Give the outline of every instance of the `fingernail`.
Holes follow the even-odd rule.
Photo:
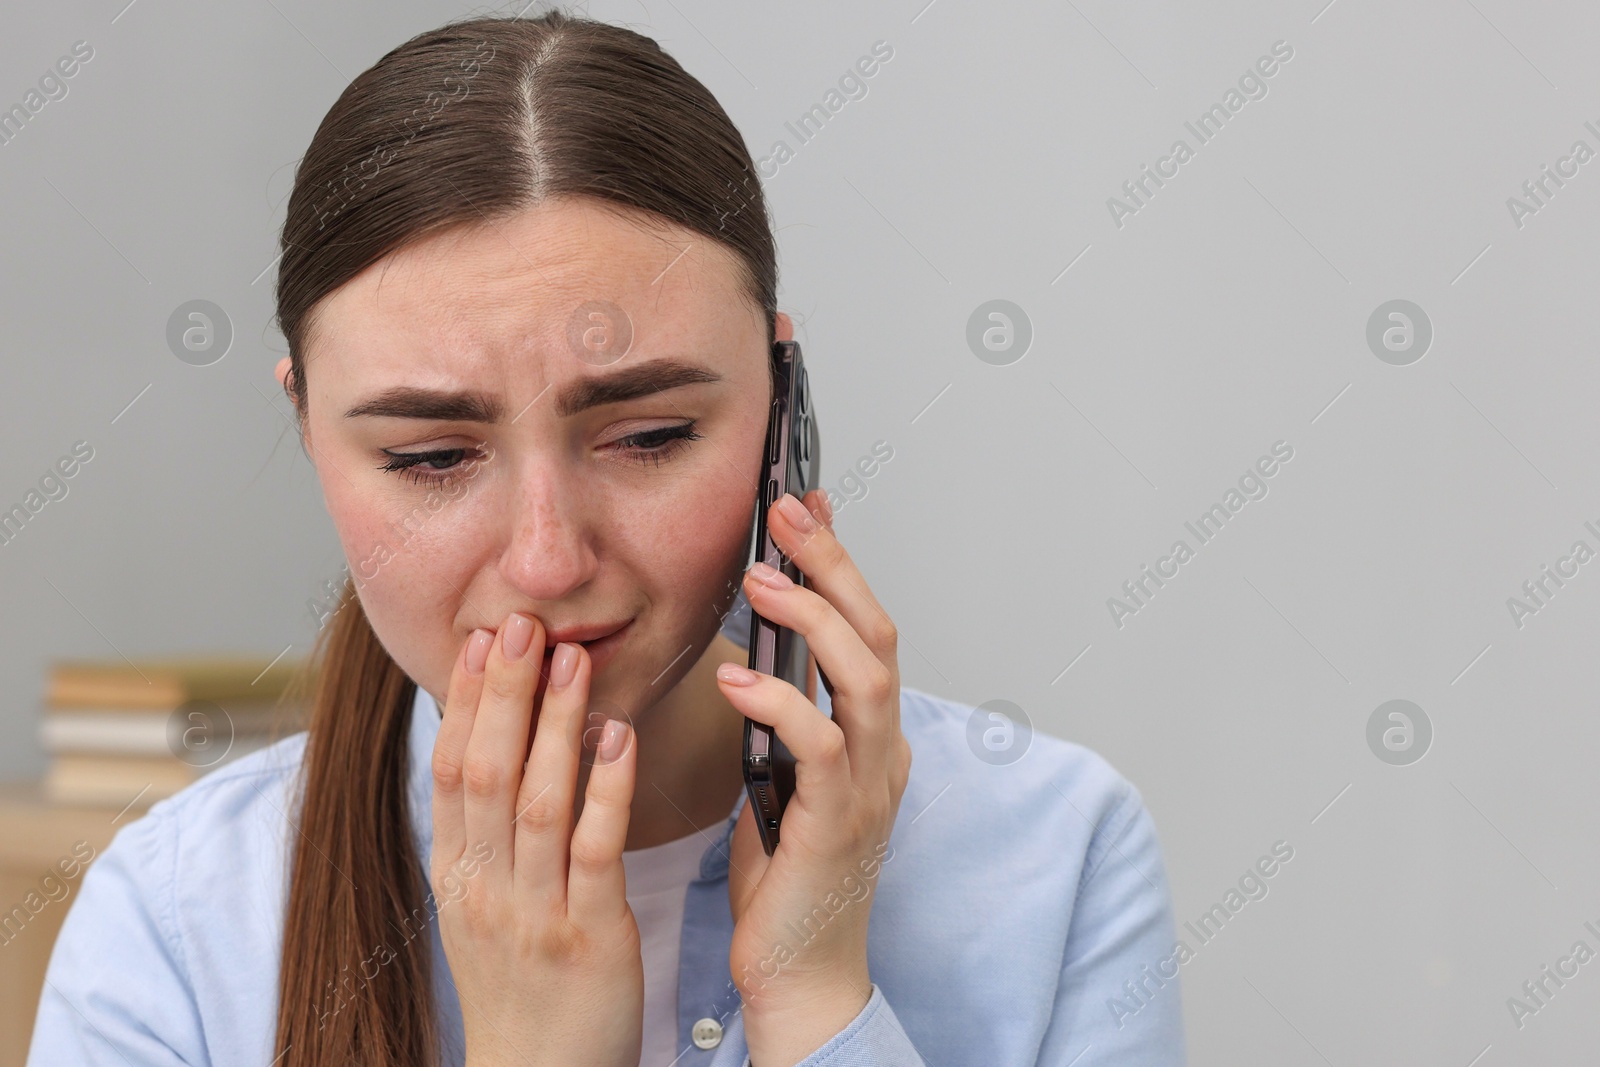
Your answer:
[[[577,663],[577,649],[575,645],[565,642],[558,642],[553,655],[549,687],[553,689],[561,689],[570,684],[575,675]]]
[[[823,511],[826,525],[831,529],[833,524],[834,510],[828,495],[825,491],[820,498],[821,507]]]
[[[597,752],[598,763],[609,764],[615,762],[623,753],[628,730],[627,724],[617,719],[611,719],[605,726]]]
[[[753,684],[758,680],[759,676],[756,672],[734,664],[727,663],[720,665],[717,671],[718,679],[732,685],[745,686]]]
[[[508,618],[502,632],[503,651],[508,660],[518,660],[527,652],[533,633],[533,622],[528,616],[513,612]]]
[[[469,637],[466,650],[465,665],[469,674],[480,675],[484,673],[489,651],[495,635],[492,631],[477,627]]]
[[[750,572],[756,579],[772,589],[784,589],[792,587],[794,583],[789,577],[780,570],[769,565],[764,562],[757,562],[751,568]]]
[[[811,532],[817,529],[816,521],[801,501],[792,494],[786,492],[779,500],[777,506],[779,510],[789,522],[802,532]]]

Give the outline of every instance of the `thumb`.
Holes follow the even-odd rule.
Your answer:
[[[752,809],[747,799],[741,810],[732,835],[729,871],[729,890],[730,910],[736,924],[753,898],[770,860],[762,845]]]

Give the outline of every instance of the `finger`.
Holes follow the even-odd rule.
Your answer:
[[[462,764],[481,692],[483,675],[467,669],[468,656],[476,656],[475,664],[482,665],[487,644],[493,641],[495,632],[479,628],[469,635],[455,661],[432,757],[433,792],[432,803],[433,842],[431,857],[431,868],[442,872],[454,864],[464,853],[466,845],[463,798]]]
[[[793,584],[773,588],[759,580],[754,566],[745,578],[745,593],[754,611],[804,638],[809,653],[830,679],[833,720],[845,735],[855,780],[865,788],[884,776],[889,756],[889,742],[897,725],[898,696],[892,675],[838,610],[815,590]]]
[[[752,720],[771,726],[796,759],[796,787],[790,805],[797,803],[824,821],[844,818],[851,809],[851,758],[844,732],[787,681],[726,662],[717,668],[718,687],[733,706]],[[750,684],[737,684],[737,678],[755,675]]]
[[[496,855],[512,856],[514,840],[512,825],[532,717],[532,703],[544,646],[544,629],[538,618],[515,612],[501,628],[489,652],[477,714],[463,760],[464,809],[467,836],[470,843],[487,842]],[[518,629],[530,643],[521,655],[512,655],[505,642]],[[507,865],[494,864],[494,874],[508,878]]]
[[[621,719],[607,722],[587,784],[584,805],[571,839],[568,902],[568,916],[585,929],[603,928],[619,921],[628,908],[622,854],[625,847],[636,778],[637,750],[632,729]]]
[[[832,533],[834,529],[833,521],[834,511],[826,489],[816,489],[802,498],[809,511]],[[831,699],[833,691],[832,686],[825,673],[819,669],[814,657],[808,654],[808,698],[815,704],[817,684],[822,684]]]
[[[815,522],[806,508],[789,493],[776,500],[768,514],[769,529],[783,554],[793,560],[805,576],[807,586],[817,591],[835,608],[890,673],[894,688],[898,691],[897,629],[848,554],[831,530]],[[897,701],[893,716],[894,729],[900,729]],[[830,681],[838,680],[829,672]]]
[[[577,643],[561,642],[554,648],[551,677],[546,687],[515,807],[515,887],[519,899],[555,903],[565,899],[581,734],[587,709],[592,666],[587,650]],[[566,685],[556,686],[560,662],[570,655],[572,675]]]
[[[826,490],[818,489],[807,494],[803,501],[816,519],[831,531],[833,530],[833,509]]]

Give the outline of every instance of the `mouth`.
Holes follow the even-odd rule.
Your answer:
[[[571,636],[547,637],[547,646],[544,652],[542,670],[545,676],[549,676],[555,645],[563,640],[582,645],[587,651],[592,663],[592,671],[597,673],[612,656],[631,631],[632,618],[619,625],[610,625],[599,627],[602,633],[592,638],[574,641]],[[574,630],[566,632],[574,635],[581,634],[582,630]]]

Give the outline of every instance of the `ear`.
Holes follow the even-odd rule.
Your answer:
[[[284,356],[275,367],[275,375],[280,385],[293,404],[294,399],[287,386],[287,378],[292,366],[291,358]],[[294,405],[298,409],[299,405]]]
[[[292,364],[290,357],[285,356],[280,360],[275,369],[275,376],[287,394],[287,377],[291,368]]]
[[[778,312],[775,318],[775,341],[786,341],[793,340],[793,325],[788,315],[782,312]]]

